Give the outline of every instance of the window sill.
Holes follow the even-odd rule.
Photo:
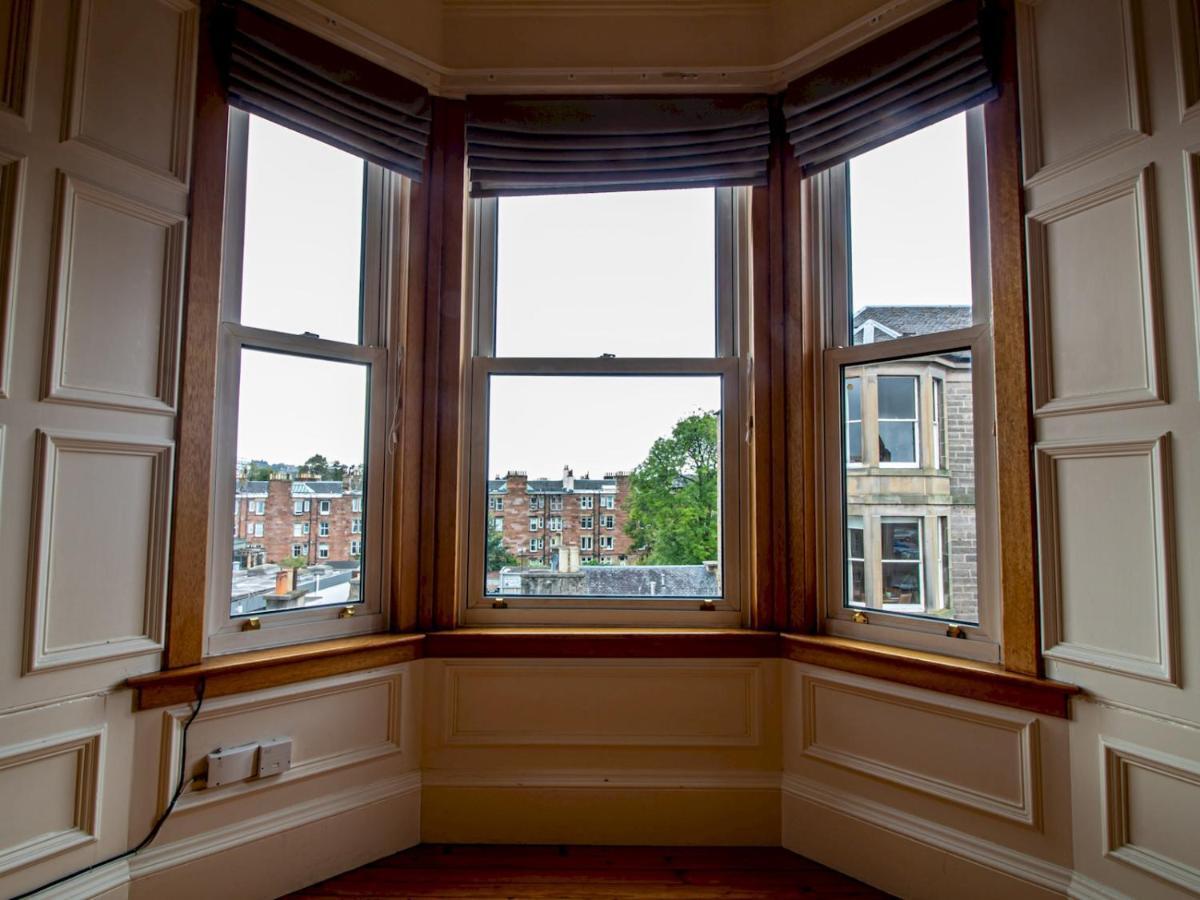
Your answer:
[[[1061,718],[1069,718],[1069,698],[1081,691],[1076,686],[1007,671],[1002,666],[914,650],[825,635],[781,634],[780,638],[782,658],[977,700]]]
[[[738,629],[717,630],[597,628],[462,628],[425,634],[381,634],[355,637],[212,658],[196,665],[133,677],[126,683],[136,691],[136,709],[149,709],[192,701],[199,679],[205,679],[205,697],[223,696],[425,658],[783,658],[1062,718],[1069,717],[1068,699],[1080,691],[1074,686],[1006,671],[999,666],[824,635],[813,636]]]
[[[136,709],[148,709],[189,702],[195,698],[197,684],[204,678],[206,698],[228,695],[408,661],[422,657],[423,634],[374,634],[213,657],[198,664],[132,677],[126,683],[136,691]]]

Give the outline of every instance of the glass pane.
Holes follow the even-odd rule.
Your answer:
[[[917,379],[912,376],[899,376],[879,375],[877,380],[878,388],[879,416],[886,419],[914,419],[916,415],[916,397]]]
[[[722,596],[720,536],[721,459],[720,440],[721,380],[719,376],[494,376],[490,376],[488,434],[488,495],[503,502],[504,525],[487,529],[486,592],[522,596],[670,598]],[[554,416],[554,428],[536,425],[546,413]]]
[[[861,395],[862,391],[861,386],[861,379],[853,378],[847,378],[845,384],[846,412],[847,420],[852,421],[861,420]]]
[[[622,357],[712,357],[715,353],[716,329],[715,192],[711,189],[501,198],[499,202],[496,307],[496,355],[527,357],[597,357],[607,353]]]
[[[847,529],[845,604],[972,623],[978,623],[978,581],[976,535],[972,361],[969,349],[842,367],[843,386],[862,385],[861,423],[844,422],[847,462],[842,465]],[[851,454],[861,427],[863,459],[855,466]],[[909,416],[908,420],[883,420],[884,406],[892,413]],[[935,385],[941,403],[933,403]],[[888,467],[904,461],[908,468]]]
[[[290,333],[310,332],[330,340],[352,343],[360,341],[361,293],[365,164],[361,159],[252,115],[249,124],[241,309],[241,321],[244,325]]]
[[[241,362],[236,474],[232,545],[231,616],[243,616],[328,605],[344,605],[361,602],[361,577],[366,536],[365,479],[368,366],[250,349],[242,349]]]
[[[879,462],[885,464],[913,463],[916,461],[915,426],[910,422],[896,422],[879,420]]]
[[[862,427],[860,422],[848,422],[846,431],[847,451],[847,461],[850,463],[861,464],[863,460],[862,443]]]
[[[851,343],[859,344],[968,327],[972,322],[972,297],[966,113],[960,114],[851,159],[848,179],[851,252]]]

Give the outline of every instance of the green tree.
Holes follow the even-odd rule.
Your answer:
[[[290,556],[280,560],[279,564],[281,567],[298,569],[306,566],[308,561],[306,557],[300,556]]]
[[[489,520],[486,549],[487,553],[486,568],[488,572],[495,572],[506,566],[517,565],[519,561],[504,547],[501,532],[496,531]]]
[[[249,465],[246,475],[247,480],[254,481],[266,481],[271,479],[273,471],[269,465],[261,462],[255,461]]]
[[[329,465],[327,458],[320,454],[314,454],[307,459],[300,467],[300,473],[304,475],[310,475],[320,479],[324,479],[328,477]]]
[[[329,466],[327,475],[330,480],[340,481],[344,480],[348,470],[346,465],[336,460]]]
[[[632,472],[627,503],[628,515],[624,530],[643,553],[641,563],[669,565],[697,564],[717,558],[719,515],[719,455],[718,418],[715,412],[699,411],[678,421],[669,435],[655,440],[646,459]]]

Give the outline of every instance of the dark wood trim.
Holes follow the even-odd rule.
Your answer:
[[[1042,673],[1038,615],[1037,556],[1033,462],[1034,433],[1031,409],[1030,342],[1025,285],[1022,188],[1014,13],[1011,1],[997,5],[1004,18],[1000,63],[1000,97],[983,107],[986,144],[996,405],[1003,652],[1006,669],[1035,677]]]
[[[882,645],[828,636],[782,634],[780,638],[782,658],[791,660],[995,704],[1017,708],[1040,714],[1069,719],[1069,698],[1080,693],[1079,687],[1008,671],[1000,666]]]
[[[534,629],[492,628],[466,628],[427,634],[425,656],[441,658],[486,657],[501,658],[772,658],[779,656],[778,634],[772,631],[648,629],[630,630],[594,628]]]
[[[460,402],[464,375],[462,266],[465,189],[465,102],[435,97],[426,181],[413,191],[418,208],[425,217],[424,299],[425,303],[423,377],[421,396],[424,407],[420,513],[418,548],[418,625],[426,630],[454,628],[457,611],[458,519],[460,476]]]
[[[206,699],[234,694],[409,661],[421,657],[424,634],[400,635],[381,634],[355,637],[209,658],[198,664],[130,678],[126,683],[136,691],[136,709],[146,709],[187,702],[194,699],[198,683],[203,679]]]
[[[220,309],[221,272],[228,127],[228,109],[219,73],[217,53],[211,38],[215,3],[205,3],[201,12],[191,178],[188,262],[181,340],[180,383],[168,591],[168,609],[164,665],[170,669],[199,663],[203,655],[206,584],[208,580],[208,536],[213,482],[213,444]]]

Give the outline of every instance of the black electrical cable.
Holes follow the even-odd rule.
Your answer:
[[[170,802],[145,838],[133,848],[60,877],[16,896],[11,900],[23,900],[27,898],[98,868],[134,855],[150,844],[156,837],[181,796],[186,780],[187,733],[202,707],[206,685],[204,678],[200,678],[196,687],[196,704],[183,727],[181,739],[179,778]]]

